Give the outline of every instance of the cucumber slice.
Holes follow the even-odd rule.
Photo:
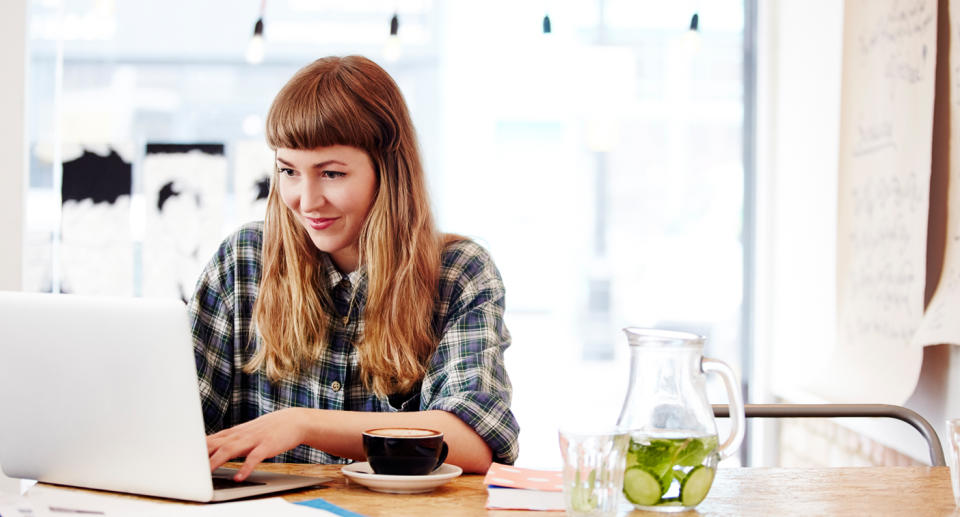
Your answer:
[[[571,504],[574,510],[581,512],[589,512],[596,508],[597,504],[597,497],[595,493],[594,488],[596,481],[596,469],[590,471],[587,481],[572,483],[571,500]]]
[[[586,487],[587,491],[586,504],[590,510],[591,510],[597,507],[597,495],[595,491],[595,487],[597,474],[597,470],[593,469],[589,474]]]
[[[659,480],[655,475],[640,467],[634,467],[625,471],[623,486],[623,491],[628,500],[635,504],[647,506],[655,504],[660,500],[661,494],[661,485]]]
[[[678,497],[673,497],[671,498],[665,498],[656,505],[658,506],[683,506]]]
[[[711,486],[715,474],[714,469],[700,465],[690,471],[682,482],[680,492],[680,500],[683,506],[694,506],[700,503],[706,496]]]

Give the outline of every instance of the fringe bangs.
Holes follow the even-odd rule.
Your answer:
[[[397,132],[396,126],[386,110],[376,102],[371,102],[371,97],[382,96],[383,85],[374,84],[358,67],[353,58],[323,58],[299,71],[278,93],[268,112],[265,131],[267,143],[271,148],[310,149],[335,145],[350,146],[364,150],[371,154],[376,150],[391,146]]]

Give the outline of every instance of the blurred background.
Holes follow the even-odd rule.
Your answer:
[[[749,292],[752,207],[748,203],[752,175],[753,117],[753,0],[672,1],[602,0],[460,2],[440,0],[266,0],[227,1],[33,0],[28,2],[27,138],[29,178],[24,235],[23,290],[130,296],[190,297],[197,275],[223,238],[240,224],[261,218],[273,158],[263,139],[264,117],[275,93],[298,68],[323,55],[362,54],[381,64],[401,85],[418,131],[436,215],[442,230],[469,236],[490,249],[507,287],[507,323],[514,340],[505,357],[514,388],[514,410],[522,428],[519,465],[541,469],[559,466],[556,426],[568,417],[615,423],[626,392],[630,354],[621,328],[632,325],[688,330],[708,336],[707,354],[733,365],[749,397]],[[725,402],[722,387],[710,384],[712,402]]]

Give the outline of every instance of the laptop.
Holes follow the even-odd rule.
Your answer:
[[[312,486],[332,479],[255,471],[246,481],[237,484],[231,479],[236,470],[220,468],[211,475],[209,464],[189,319],[185,304],[174,299],[90,297],[74,295],[0,292],[0,465],[7,476],[55,484],[201,502],[223,501]]]

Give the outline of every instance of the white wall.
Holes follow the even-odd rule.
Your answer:
[[[0,290],[19,290],[21,286],[25,191],[26,187],[25,168],[26,159],[25,130],[26,38],[27,0],[6,0],[0,14],[0,68],[3,72],[4,80],[0,82],[0,139],[0,241],[2,245],[0,256]],[[0,475],[0,491],[16,491],[19,487],[18,482]],[[0,422],[4,416],[0,414]]]
[[[832,0],[816,0],[807,2],[777,1],[763,4],[776,11],[768,21],[774,23],[775,51],[759,72],[768,82],[763,105],[757,108],[766,130],[758,134],[757,148],[767,153],[758,157],[758,197],[765,198],[757,218],[767,224],[758,238],[758,246],[767,254],[764,287],[766,317],[765,342],[773,345],[772,370],[777,373],[773,387],[780,390],[779,382],[796,378],[796,365],[833,347],[835,325],[837,192],[842,50],[843,3]]]
[[[832,347],[835,337],[835,291],[836,209],[842,54],[843,3],[832,0],[812,0],[805,2],[775,0],[759,2],[758,22],[757,201],[757,263],[754,372],[755,402],[769,402],[790,388],[790,379],[803,374],[802,366],[819,351]],[[768,446],[753,449],[755,465],[773,465],[776,451]],[[774,438],[768,427],[754,423],[764,437]]]
[[[0,255],[0,289],[18,290],[21,286],[23,222],[25,190],[25,168],[26,148],[24,138],[25,126],[24,122],[26,67],[26,0],[11,0],[5,3],[0,21],[0,67],[5,78],[0,84],[0,113],[5,114],[0,120],[0,238],[3,242],[3,251]]]
[[[838,161],[844,3],[833,0],[788,1],[760,1],[758,36],[758,113],[757,306],[755,334],[758,350],[753,375],[755,386],[761,388],[757,402],[772,402],[775,396],[795,402],[823,402],[797,389],[798,381],[818,367],[816,360],[829,356],[827,350],[835,346],[836,306],[836,245]],[[923,415],[945,439],[943,418],[960,416],[960,394],[960,370],[960,348],[940,346],[926,349],[917,390],[904,405]],[[919,433],[901,423],[886,419],[848,419],[837,421],[922,461],[928,461],[926,446]],[[755,447],[755,465],[773,465],[776,452],[769,439],[765,447]],[[768,438],[775,437],[771,429],[766,429]]]

